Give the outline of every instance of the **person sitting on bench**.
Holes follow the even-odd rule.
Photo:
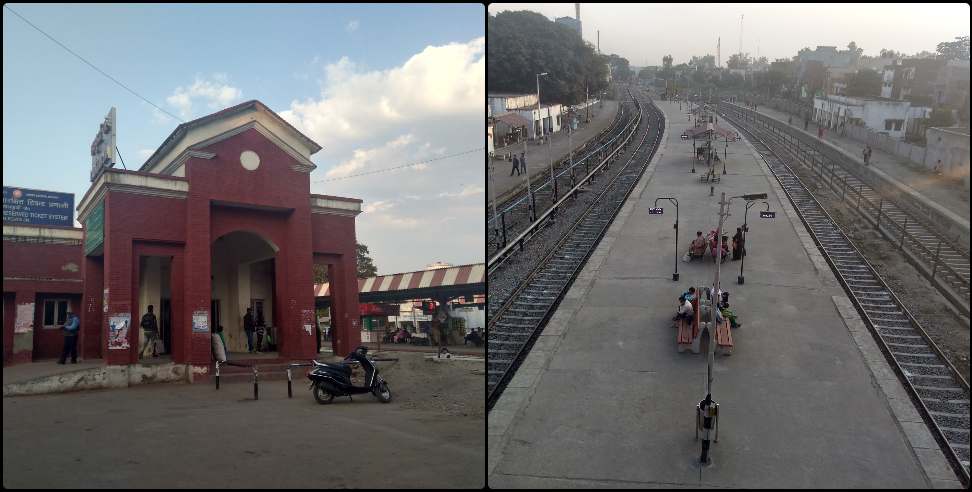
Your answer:
[[[742,324],[737,322],[737,318],[732,309],[730,309],[728,301],[724,301],[719,304],[719,311],[722,317],[729,320],[731,328],[735,329],[740,327]]]
[[[701,231],[697,231],[697,237],[691,242],[689,253],[691,258],[700,257],[704,256],[706,246],[706,242],[703,236]]]
[[[690,323],[693,319],[694,313],[694,309],[691,302],[686,299],[684,295],[679,297],[679,307],[678,311],[676,315],[673,319],[673,321],[684,320]]]
[[[696,299],[696,291],[695,286],[691,287],[684,293],[682,295],[685,299],[685,300],[690,302]]]

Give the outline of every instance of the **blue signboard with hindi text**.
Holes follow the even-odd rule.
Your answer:
[[[74,193],[63,193],[3,186],[3,223],[8,224],[39,225],[74,227]]]

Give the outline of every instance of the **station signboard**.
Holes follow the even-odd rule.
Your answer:
[[[763,218],[775,218],[775,211],[760,211],[760,217]]]
[[[3,223],[34,225],[73,227],[74,223],[74,194],[3,186]]]
[[[104,242],[104,202],[102,201],[95,206],[85,219],[85,228],[84,251],[85,255],[92,256],[99,256],[101,252],[101,248]]]
[[[100,124],[99,129],[91,145],[90,151],[92,159],[92,165],[90,178],[93,183],[105,169],[113,167],[115,163],[116,145],[116,109],[112,107],[102,123]]]
[[[663,208],[660,208],[656,207],[654,208],[649,208],[648,211],[649,214],[663,214]]]

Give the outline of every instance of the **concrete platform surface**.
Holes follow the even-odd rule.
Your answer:
[[[727,170],[712,196],[691,170],[692,143],[678,139],[688,122],[676,103],[658,102],[668,120],[665,147],[634,193],[622,214],[592,257],[595,266],[584,271],[553,318],[566,309],[576,310],[562,325],[541,337],[541,355],[528,357],[524,365],[534,370],[533,383],[507,391],[489,416],[490,451],[489,484],[493,487],[572,487],[925,488],[932,485],[851,332],[835,306],[834,298],[844,295],[825,263],[805,249],[806,230],[787,207],[750,147],[743,142],[730,143]],[[677,353],[672,322],[678,296],[691,285],[712,285],[715,266],[711,259],[677,264],[682,280],[673,283],[675,206],[660,200],[665,215],[648,215],[658,196],[676,196],[680,202],[679,257],[699,229],[705,233],[717,226],[718,197],[722,190],[729,196],[765,192],[776,219],[759,219],[762,202],[750,210],[744,285],[736,285],[739,261],[723,263],[722,284],[743,327],[733,331],[735,346],[732,356],[715,356],[713,397],[721,406],[719,442],[712,445],[712,465],[699,467],[700,443],[695,440],[695,405],[705,396],[706,360],[703,354]],[[725,229],[730,237],[743,222],[744,201],[735,199]]]

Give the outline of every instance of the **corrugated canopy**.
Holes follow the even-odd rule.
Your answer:
[[[507,112],[494,117],[496,120],[501,121],[509,126],[514,128],[528,126],[530,122],[525,118],[515,113],[511,112]]]
[[[682,132],[684,137],[693,139],[705,137],[709,131],[713,132],[717,135],[732,141],[734,141],[737,137],[734,131],[719,126],[719,125],[711,123],[701,127],[689,128]]]

